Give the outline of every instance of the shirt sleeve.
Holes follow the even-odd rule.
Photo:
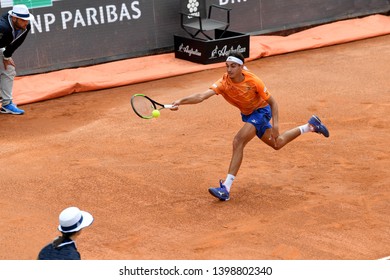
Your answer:
[[[223,83],[222,78],[221,78],[210,86],[209,89],[213,90],[217,95],[221,94],[223,91]]]
[[[271,96],[268,90],[263,81],[259,78],[257,78],[255,82],[256,82],[256,84],[257,90],[260,95],[263,99],[263,100],[267,101],[270,97]]]
[[[28,23],[26,31],[24,31],[22,35],[21,35],[15,40],[12,43],[5,47],[5,49],[3,53],[4,57],[8,58],[12,56],[15,50],[20,47],[20,46],[24,41],[27,36],[27,35],[31,28],[31,25],[29,24]]]

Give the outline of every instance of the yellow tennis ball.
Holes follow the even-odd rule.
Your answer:
[[[152,111],[152,115],[154,118],[158,118],[160,115],[160,111],[158,110],[154,110]]]

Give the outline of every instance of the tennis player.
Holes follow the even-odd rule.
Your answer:
[[[226,68],[227,72],[207,90],[202,93],[196,93],[172,102],[175,108],[172,110],[177,110],[179,105],[200,103],[209,98],[215,95],[219,95],[223,96],[225,100],[240,110],[242,119],[244,124],[235,136],[233,142],[233,151],[227,176],[224,181],[220,180],[219,187],[213,188],[209,188],[209,193],[222,201],[226,201],[230,199],[230,192],[232,185],[241,165],[243,158],[243,152],[246,144],[256,136],[273,149],[278,150],[304,133],[313,132],[319,133],[326,137],[329,137],[329,131],[317,116],[313,115],[307,123],[279,134],[279,120],[278,105],[274,97],[270,94],[262,80],[254,74],[247,70],[244,64],[244,58],[242,54],[238,52],[231,52],[226,61]]]

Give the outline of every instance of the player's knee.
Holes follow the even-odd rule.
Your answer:
[[[278,138],[271,142],[270,145],[273,149],[277,151],[281,149],[284,145],[284,142],[282,138],[280,137],[278,137]]]
[[[281,149],[283,147],[277,146],[276,142],[272,147],[273,149],[277,151]]]
[[[234,150],[238,148],[240,144],[239,138],[238,140],[236,136],[233,140],[232,145]]]
[[[282,137],[278,137],[275,142],[275,146],[274,148],[275,150],[279,150],[283,148],[284,147],[286,143],[284,139]]]
[[[236,149],[242,148],[243,147],[245,143],[243,138],[237,135],[236,135],[233,140],[233,147],[234,151]]]

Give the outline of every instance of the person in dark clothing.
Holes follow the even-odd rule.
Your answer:
[[[94,219],[92,215],[86,211],[82,211],[76,207],[69,207],[62,211],[59,217],[59,224],[58,229],[62,234],[62,236],[57,237],[54,241],[45,246],[38,254],[38,260],[80,260],[81,258],[80,254],[77,249],[75,242],[76,237],[80,234],[82,229],[91,225]]]
[[[28,34],[31,28],[30,21],[34,18],[32,14],[30,14],[26,5],[19,4],[21,5],[14,5],[12,10],[5,14],[0,19],[0,57],[3,63],[0,63],[0,94],[2,102],[0,110],[0,113],[20,115],[24,114],[24,110],[18,108],[13,102],[13,87],[14,79],[16,75],[15,66],[12,56],[15,50],[21,46]]]

